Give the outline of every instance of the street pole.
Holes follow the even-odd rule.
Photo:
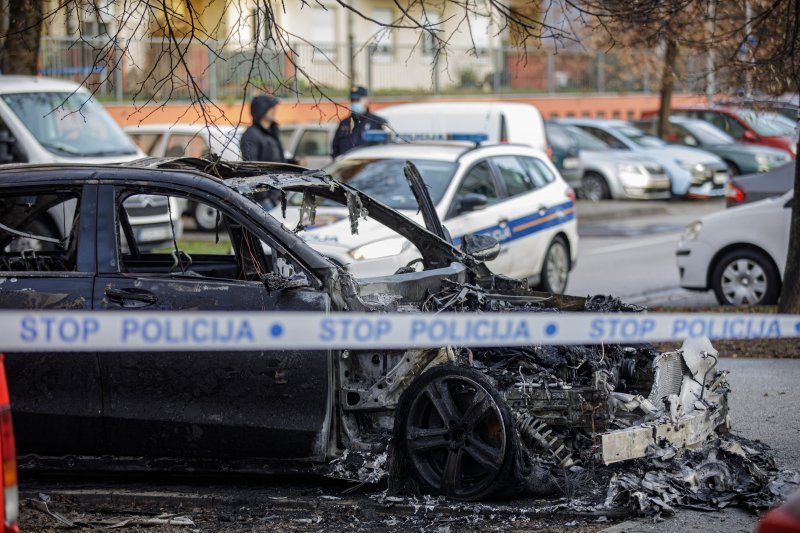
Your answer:
[[[752,15],[750,2],[749,0],[745,0],[744,4],[745,12],[745,40],[746,46],[748,45],[752,29],[751,19]],[[752,76],[749,63],[750,63],[752,51],[749,51],[747,57],[747,64],[745,68],[745,98],[750,99],[752,95]]]
[[[706,57],[706,93],[707,103],[709,106],[713,105],[713,101],[715,90],[715,67],[713,42],[715,33],[715,28],[716,4],[712,1],[709,6],[708,37],[708,47]]]
[[[348,65],[348,74],[351,86],[356,84],[355,59],[355,51],[353,27],[354,27],[353,14],[351,10],[347,10],[347,34],[348,56],[349,60]]]

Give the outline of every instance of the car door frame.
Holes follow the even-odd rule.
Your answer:
[[[113,270],[109,274],[119,273],[120,258],[117,254],[116,235],[116,210],[117,192],[119,188],[131,188],[130,184],[120,180],[105,180],[101,179],[98,191],[98,202],[102,201],[102,205],[113,205],[115,209],[102,209],[98,215],[98,273]],[[238,212],[219,195],[210,193],[200,185],[192,187],[163,180],[157,183],[152,183],[150,189],[141,193],[146,194],[183,195],[196,195],[198,200],[207,201],[219,208],[238,223],[242,224],[249,232],[269,245],[283,250],[284,246],[265,228],[248,222],[248,217]],[[325,458],[329,447],[333,425],[334,374],[334,357],[336,352],[329,349],[324,354],[325,380],[324,386],[328,390],[324,392],[325,412],[319,423],[320,429],[309,456],[286,458],[291,460],[298,459],[317,461]],[[321,292],[321,286],[311,271],[307,270],[303,262],[293,254],[286,253],[301,267],[312,282],[310,287]],[[262,460],[281,459],[283,457],[261,457]],[[328,294],[328,310],[330,310],[330,299]],[[97,305],[97,295],[94,303]]]
[[[88,417],[83,417],[83,413],[74,416],[88,419],[79,430],[73,426],[59,436],[52,435],[48,440],[49,449],[28,450],[29,441],[25,436],[22,416],[19,410],[23,402],[14,400],[19,454],[32,453],[43,456],[55,456],[70,455],[82,452],[101,454],[105,452],[105,436],[102,430],[102,387],[99,365],[99,354],[95,352],[66,351],[17,354],[6,353],[6,366],[9,370],[9,387],[13,398],[16,379],[15,358],[19,357],[33,360],[32,366],[40,369],[45,373],[32,379],[37,382],[47,379],[55,370],[46,362],[49,355],[53,361],[63,362],[67,367],[84,355],[88,360],[75,371],[76,379],[65,378],[84,392],[91,389],[88,385],[74,382],[88,378],[84,370],[93,366],[96,370],[97,400],[97,414],[94,422]],[[27,183],[0,188],[2,194],[33,191],[40,189],[73,187],[81,189],[78,211],[79,221],[77,239],[78,243],[75,272],[76,276],[70,276],[71,273],[48,272],[36,273],[44,275],[30,276],[30,279],[52,277],[57,278],[53,284],[63,288],[65,278],[76,277],[89,280],[89,294],[93,293],[96,280],[96,243],[95,239],[97,220],[97,185],[85,179],[49,180],[45,178]],[[91,310],[91,298],[85,298],[81,311]],[[71,308],[59,305],[48,308],[37,307],[36,310],[58,309],[63,310]],[[25,274],[17,272],[11,280],[29,279]],[[68,410],[58,417],[71,416]],[[49,379],[65,379],[64,375]],[[85,399],[75,403],[86,404]]]

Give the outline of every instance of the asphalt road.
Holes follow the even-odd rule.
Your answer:
[[[706,214],[724,209],[724,200],[708,201],[636,202],[617,201],[596,203],[579,202],[577,207],[580,245],[576,267],[572,272],[566,292],[581,296],[589,294],[613,294],[633,303],[649,306],[667,305],[696,306],[717,305],[712,293],[701,293],[683,290],[679,286],[678,270],[675,261],[675,247],[686,225]]]

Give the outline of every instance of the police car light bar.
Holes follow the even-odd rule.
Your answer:
[[[369,131],[371,130],[367,130],[362,133],[362,139],[366,142],[371,142],[382,143],[388,142],[390,138],[389,133],[379,130]]]
[[[482,133],[455,133],[447,135],[447,139],[453,141],[459,141],[470,142],[478,144],[485,142],[489,139],[489,135]]]

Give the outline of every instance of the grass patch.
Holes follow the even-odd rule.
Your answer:
[[[716,340],[712,342],[721,357],[742,358],[800,358],[800,338],[788,338],[786,339],[753,339],[731,340]],[[665,307],[652,307],[649,311],[660,312],[693,314],[704,313],[748,313],[771,314],[777,313],[777,306],[743,307],[718,306],[701,308],[681,307]],[[654,343],[655,347],[662,351],[674,350],[677,346],[673,343]]]
[[[231,242],[226,240],[216,243],[212,240],[192,239],[178,239],[178,249],[189,254],[206,254],[227,255],[231,254]],[[152,253],[170,253],[174,250],[174,246],[171,245],[160,248],[154,249]]]

